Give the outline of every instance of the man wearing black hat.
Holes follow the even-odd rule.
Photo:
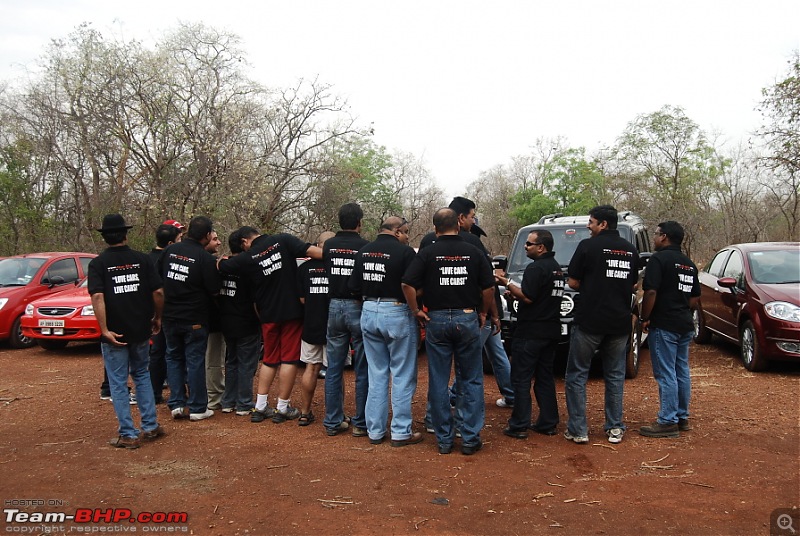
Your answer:
[[[141,440],[152,441],[165,434],[157,422],[154,396],[148,369],[150,335],[160,332],[163,301],[162,282],[151,259],[146,254],[130,249],[127,244],[127,232],[130,227],[119,213],[104,216],[102,227],[98,230],[109,247],[90,262],[88,269],[88,289],[102,336],[101,348],[108,377],[114,409],[119,423],[118,436],[109,442],[115,447],[133,449],[140,447],[140,431],[134,426],[129,405],[127,383],[129,374],[134,382],[141,416]]]

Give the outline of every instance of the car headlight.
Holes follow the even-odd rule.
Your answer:
[[[95,316],[94,314],[93,305],[87,305],[82,308],[81,312],[81,316]]]
[[[33,315],[35,307],[31,304],[27,304],[24,313],[26,315]]]
[[[777,301],[765,304],[764,308],[767,315],[775,319],[793,322],[800,322],[800,308],[796,305],[786,302]]]
[[[0,298],[0,308],[1,310],[8,301],[8,298]]]

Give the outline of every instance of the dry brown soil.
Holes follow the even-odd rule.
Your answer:
[[[510,411],[494,405],[498,392],[492,377],[487,375],[485,449],[473,456],[438,454],[432,434],[419,445],[397,448],[346,435],[327,438],[319,421],[308,427],[297,427],[296,422],[252,424],[248,418],[220,413],[203,422],[172,421],[166,406],[158,406],[159,418],[169,435],[137,450],[114,449],[106,443],[117,431],[112,405],[98,399],[102,362],[97,345],[72,345],[61,351],[0,349],[0,488],[4,505],[3,534],[91,531],[97,534],[154,531],[207,535],[328,534],[637,534],[791,534],[775,525],[777,509],[797,507],[800,500],[800,363],[778,365],[766,373],[752,374],[742,369],[734,346],[718,343],[692,348],[692,430],[675,439],[648,439],[635,431],[656,416],[658,396],[646,350],[640,376],[625,383],[625,419],[629,429],[622,444],[611,446],[603,435],[602,378],[594,375],[589,382],[590,444],[585,446],[534,434],[524,442],[501,435]],[[79,509],[116,509],[142,513],[187,513],[186,523],[25,523],[9,521],[9,510],[74,514]],[[423,353],[414,408],[416,425],[421,431],[427,385],[426,361]],[[566,417],[562,376],[557,383],[563,430]],[[347,409],[352,410],[352,371],[347,372]],[[323,415],[321,382],[315,399],[315,414]],[[799,530],[797,509],[791,511],[792,529]]]

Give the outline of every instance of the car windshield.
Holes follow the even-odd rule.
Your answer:
[[[555,259],[561,266],[567,267],[576,249],[579,242],[590,237],[590,232],[588,228],[582,227],[575,227],[553,228],[548,227],[547,230],[551,232],[553,236],[554,242]],[[520,236],[516,245],[511,260],[510,258],[508,273],[523,271],[526,265],[532,262],[526,255],[525,249],[523,245],[527,238],[527,233],[524,237]]]
[[[37,272],[45,262],[45,258],[30,257],[28,258],[9,258],[0,260],[0,286],[4,287],[13,286],[24,286],[31,282]]]
[[[747,254],[751,275],[754,281],[764,284],[775,284],[796,283],[800,282],[800,249],[772,250],[752,252]]]

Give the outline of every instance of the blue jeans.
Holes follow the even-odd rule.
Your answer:
[[[681,334],[657,328],[651,328],[649,332],[650,352],[653,373],[659,388],[660,408],[657,419],[658,424],[677,424],[680,419],[688,419],[691,390],[689,363],[689,343],[692,337],[692,332]]]
[[[190,413],[202,413],[207,410],[208,400],[205,375],[205,356],[207,345],[208,330],[206,326],[176,323],[165,321],[161,325],[165,333],[167,349],[166,354],[168,381],[170,389],[170,397],[167,404],[171,410],[187,406],[187,397],[185,387],[188,383],[188,405]]]
[[[361,325],[362,304],[359,300],[334,298],[330,300],[327,328],[327,354],[328,366],[325,378],[325,416],[322,424],[329,429],[337,427],[345,418],[343,380],[344,369],[351,342],[355,352],[353,363],[355,375],[355,414],[352,419],[353,427],[366,428],[365,408],[369,385],[367,364],[364,355]]]
[[[565,379],[565,389],[568,414],[568,431],[574,436],[588,436],[588,428],[586,416],[586,387],[591,363],[596,350],[602,360],[602,365],[605,384],[605,431],[615,428],[625,429],[623,422],[623,392],[625,375],[628,334],[615,335],[587,333],[576,326],[572,330]]]
[[[140,432],[134,425],[130,408],[128,384],[128,375],[132,378],[136,391],[137,401],[141,418],[141,425],[142,431],[149,432],[155,430],[158,426],[156,415],[155,399],[148,370],[149,358],[149,339],[138,343],[132,343],[122,347],[115,346],[105,342],[101,343],[101,350],[107,375],[114,408],[119,424],[118,432],[120,436],[128,438],[137,438]]]
[[[556,427],[559,421],[555,382],[553,371],[557,341],[550,339],[523,339],[516,336],[513,340],[513,352],[514,360],[511,371],[511,376],[516,396],[511,418],[507,421],[510,429],[521,431],[526,430],[531,426],[532,411],[531,382],[535,378],[533,390],[539,410],[539,416],[532,428],[539,431],[547,431]]]
[[[253,384],[255,375],[261,355],[261,333],[257,331],[250,336],[234,338],[229,336],[225,338],[226,347],[225,364],[225,386],[221,401],[222,408],[233,408],[237,411],[249,411],[254,407],[253,398]]]
[[[511,379],[511,365],[507,354],[503,345],[500,333],[492,334],[494,327],[488,320],[481,330],[481,340],[485,349],[493,370],[494,376],[501,395],[505,398],[507,403],[513,404],[515,399],[514,391]]]
[[[477,312],[465,312],[459,309],[432,310],[427,314],[430,318],[426,328],[426,345],[429,373],[429,385],[428,400],[430,404],[432,424],[440,447],[452,447],[455,435],[454,419],[450,409],[448,386],[450,377],[451,363],[455,363],[455,376],[458,384],[456,395],[456,410],[460,421],[463,446],[475,446],[480,440],[480,432],[484,425],[485,415],[483,377],[480,332]]]
[[[417,384],[417,347],[418,333],[416,320],[412,317],[408,305],[404,303],[400,304],[393,301],[364,301],[362,310],[361,321],[365,354],[368,367],[369,387],[365,410],[368,434],[371,439],[380,439],[386,435],[388,416],[389,381],[391,376],[391,403],[392,409],[391,440],[406,440],[412,436],[412,400]]]

